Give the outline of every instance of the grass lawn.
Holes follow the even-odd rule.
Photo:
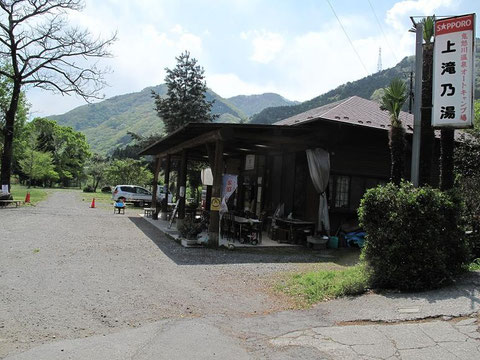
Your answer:
[[[26,194],[28,192],[30,192],[30,200],[32,205],[36,205],[39,202],[46,199],[48,195],[48,189],[38,188],[32,188],[28,189],[26,186],[18,185],[11,185],[11,192],[14,200],[25,200]]]
[[[103,193],[99,191],[95,193],[79,192],[80,200],[86,203],[91,204],[91,203],[94,197],[95,199],[95,203],[96,207],[107,208],[111,208],[113,202],[111,193]]]
[[[302,307],[308,306],[318,302],[344,296],[363,294],[368,288],[368,282],[362,265],[355,265],[347,267],[334,269],[326,269],[290,274],[287,275],[276,284],[276,290],[281,292],[293,298],[298,305]]]

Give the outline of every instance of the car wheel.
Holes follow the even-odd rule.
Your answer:
[[[138,206],[143,208],[145,204],[146,203],[142,200],[141,199],[138,203]]]

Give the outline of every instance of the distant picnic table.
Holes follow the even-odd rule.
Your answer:
[[[17,207],[23,203],[23,201],[21,200],[0,200],[0,207],[6,207],[11,204],[15,204],[15,207]]]

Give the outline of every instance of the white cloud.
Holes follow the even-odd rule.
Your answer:
[[[248,33],[243,32],[239,35],[242,39],[247,40],[248,38],[252,38],[253,53],[250,58],[252,60],[263,64],[267,64],[274,60],[277,54],[283,49],[284,45],[284,40],[282,36],[277,33],[269,32],[262,30],[264,31],[256,31]]]
[[[206,79],[208,86],[214,91],[223,97],[230,97],[238,95],[244,95],[259,94],[267,92],[280,92],[273,84],[256,84],[251,82],[247,82],[239,78],[236,74],[232,73],[215,74],[215,73],[210,74],[206,73]]]
[[[417,1],[409,0],[397,2],[387,13],[386,22],[397,30],[401,31],[405,29],[405,24],[409,22],[409,16],[416,16],[433,15],[437,9],[450,6],[452,5],[452,0],[419,0]]]

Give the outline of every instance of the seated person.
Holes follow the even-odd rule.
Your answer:
[[[123,209],[123,213],[125,208],[125,203],[121,200],[117,200],[114,205],[114,212],[117,209],[119,214]]]

